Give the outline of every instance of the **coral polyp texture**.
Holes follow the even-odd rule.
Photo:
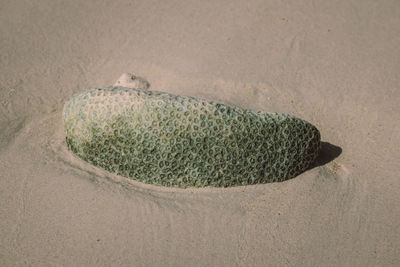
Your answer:
[[[306,170],[315,159],[320,149],[320,133],[313,125],[301,119],[285,114],[255,111],[185,96],[177,96],[162,92],[143,90],[113,86],[91,89],[75,95],[64,105],[63,120],[68,148],[80,158],[113,173],[146,183],[174,187],[202,187],[206,186],[223,187],[283,181],[296,176]]]

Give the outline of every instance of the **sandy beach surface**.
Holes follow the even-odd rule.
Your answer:
[[[340,1],[151,1],[5,0],[0,6],[0,266],[400,266],[400,2],[360,0]],[[61,116],[63,105],[75,93],[90,88],[114,84],[123,72],[132,72],[147,79],[154,90],[209,99],[251,109],[288,113],[306,120],[317,126],[322,136],[323,150],[315,165],[304,173],[286,182],[226,188],[176,189],[142,184],[101,170],[72,155],[66,147]]]

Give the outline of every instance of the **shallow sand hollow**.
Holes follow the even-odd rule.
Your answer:
[[[191,2],[174,3],[166,1],[132,3],[122,0],[116,2],[70,1],[63,3],[45,0],[40,2],[18,1],[4,3],[0,11],[0,199],[0,266],[7,266],[262,266],[399,266],[400,171],[398,146],[400,139],[399,101],[400,39],[396,38],[400,24],[400,4],[360,0],[322,3],[269,1]],[[178,95],[187,95],[256,110],[286,113],[309,121],[322,132],[322,152],[315,165],[300,175],[285,182],[226,188],[177,189],[142,184],[101,170],[77,158],[67,149],[61,116],[63,106],[70,96],[85,89],[111,84],[126,70],[152,81],[149,88]],[[134,81],[127,76],[123,82]]]

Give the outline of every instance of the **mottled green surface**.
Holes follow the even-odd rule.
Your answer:
[[[146,183],[177,187],[232,186],[282,181],[294,177],[304,171],[315,160],[320,148],[320,135],[318,130],[312,125],[303,120],[284,114],[260,112],[225,105],[190,97],[170,95],[166,93],[119,87],[105,87],[89,90],[75,95],[65,104],[63,116],[67,144],[70,150],[84,160],[111,172]]]

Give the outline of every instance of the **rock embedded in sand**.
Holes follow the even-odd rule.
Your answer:
[[[67,144],[70,150],[84,160],[111,172],[145,183],[177,187],[200,187],[207,186],[224,187],[283,181],[296,176],[306,170],[315,159],[320,149],[320,133],[313,125],[301,119],[283,114],[254,111],[190,97],[172,95],[167,93],[111,86],[102,88],[92,89],[76,94],[64,105],[63,118]]]
[[[134,88],[143,90],[147,90],[150,86],[149,82],[145,79],[141,77],[135,76],[134,74],[130,73],[123,73],[113,86],[121,86],[129,88]]]

